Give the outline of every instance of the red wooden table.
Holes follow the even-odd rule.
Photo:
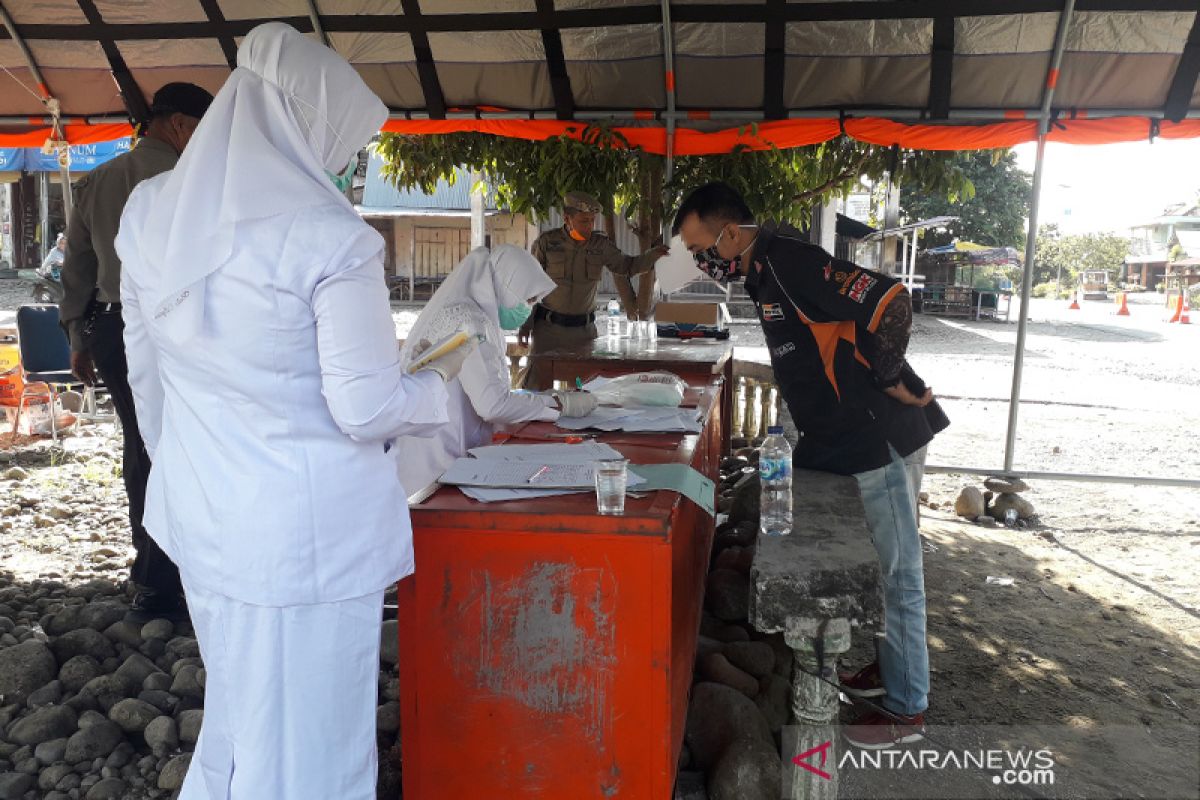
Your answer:
[[[598,516],[593,493],[491,504],[471,501],[454,488],[444,487],[412,509],[417,572],[399,584],[400,670],[404,800],[480,798],[669,800],[682,740],[714,520],[688,499],[666,490],[627,499],[624,516]],[[599,434],[634,463],[684,463],[715,479],[722,435],[718,411],[724,388],[720,380],[698,384],[696,395],[707,422],[702,434]],[[523,430],[535,434],[557,431],[550,423],[532,423]]]

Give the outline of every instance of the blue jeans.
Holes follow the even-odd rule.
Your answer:
[[[912,485],[923,470],[924,449],[905,459],[889,447],[893,460],[882,468],[856,474],[872,539],[878,554],[884,587],[885,632],[879,649],[879,666],[886,693],[883,705],[895,714],[912,715],[924,712],[928,704],[929,673],[926,634],[926,606],[923,576],[923,555],[917,527],[917,486]]]

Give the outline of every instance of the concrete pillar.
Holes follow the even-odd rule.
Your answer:
[[[486,242],[485,203],[485,198],[481,191],[474,191],[483,178],[478,172],[472,172],[471,177],[472,190],[470,194],[471,244],[471,249],[484,246]]]
[[[819,217],[819,240],[817,244],[831,254],[835,253],[836,245],[836,231],[837,201],[835,200],[817,208],[815,212]]]
[[[794,652],[794,667],[792,694],[792,712],[797,731],[795,747],[797,755],[812,753],[804,761],[814,767],[820,767],[822,749],[825,763],[829,768],[835,764],[841,743],[837,735],[838,691],[836,687],[836,664],[838,656],[848,651],[851,643],[851,627],[848,619],[799,616],[788,618],[784,634],[786,643]],[[826,769],[827,777],[793,763],[789,766],[790,784],[786,789],[793,800],[835,800],[838,794],[836,769]]]

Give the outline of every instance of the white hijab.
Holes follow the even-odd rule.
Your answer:
[[[473,250],[450,274],[426,305],[408,336],[401,352],[401,364],[407,366],[413,357],[412,351],[423,338],[433,343],[453,333],[457,320],[447,318],[446,309],[453,306],[476,305],[486,319],[487,330],[476,332],[486,334],[490,341],[504,353],[505,337],[499,323],[499,309],[514,307],[531,299],[539,300],[555,289],[556,285],[533,256],[521,248],[508,244],[501,244],[489,249],[481,247]]]
[[[280,22],[269,22],[250,30],[238,52],[238,65],[216,97],[157,198],[140,238],[146,258],[160,267],[158,284],[151,287],[153,316],[173,341],[180,342],[199,331],[203,320],[205,279],[229,260],[236,224],[331,204],[350,206],[348,200],[331,182],[325,172],[340,173],[388,117],[386,107],[345,60],[331,50]]]

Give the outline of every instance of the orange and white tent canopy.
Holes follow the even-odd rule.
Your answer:
[[[145,98],[167,81],[186,80],[217,90],[234,64],[238,41],[253,26],[277,18],[323,39],[351,62],[394,113],[386,129],[419,133],[477,130],[531,139],[578,131],[590,120],[611,119],[636,145],[664,153],[667,120],[677,124],[674,151],[679,155],[722,152],[738,145],[787,147],[827,141],[843,132],[864,142],[927,149],[966,149],[1006,146],[1036,138],[1038,109],[1048,84],[1055,86],[1051,140],[1084,143],[1200,135],[1200,24],[1196,0],[1078,0],[1065,32],[1065,53],[1059,71],[1048,68],[1064,0],[671,0],[250,0],[0,0],[7,24],[0,31],[0,73],[0,146],[39,145],[50,121],[44,97],[58,100],[68,141],[82,143],[126,135],[128,115],[144,113]]]

